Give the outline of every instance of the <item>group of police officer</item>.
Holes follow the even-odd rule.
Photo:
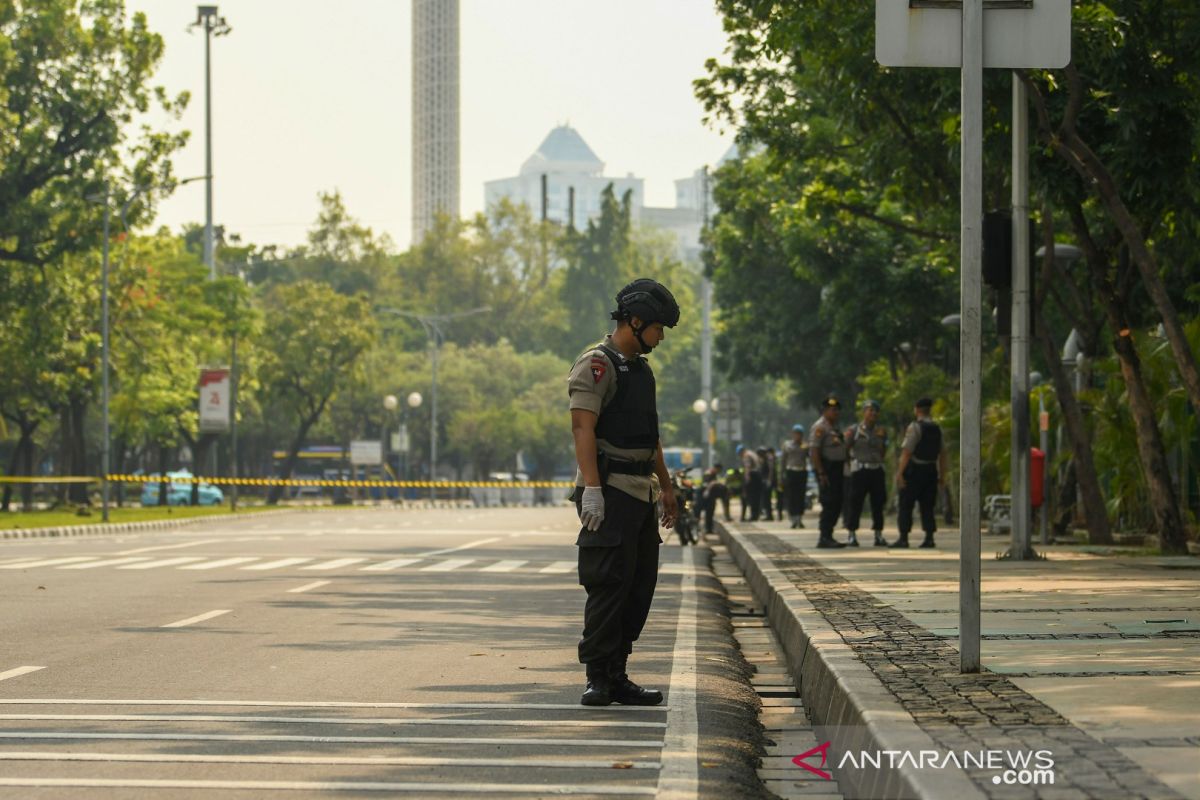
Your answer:
[[[885,462],[888,445],[888,432],[878,421],[880,406],[875,400],[864,400],[860,422],[843,430],[838,427],[842,404],[837,396],[828,394],[822,402],[821,416],[812,427],[809,451],[813,471],[818,479],[821,510],[817,548],[859,547],[857,532],[866,500],[870,498],[875,547],[908,548],[914,507],[919,505],[924,538],[919,547],[934,548],[936,527],[935,508],[938,489],[946,481],[947,463],[941,428],[931,418],[932,399],[926,397],[918,399],[914,406],[915,420],[906,428],[896,473],[896,483],[899,490],[898,539],[890,544],[883,538],[884,508],[886,497]],[[846,542],[835,541],[833,531],[844,510],[848,537]],[[849,491],[849,505],[843,509],[847,487]],[[803,427],[798,425],[794,434],[803,437]]]
[[[580,703],[589,706],[661,704],[663,693],[636,685],[627,674],[628,659],[647,619],[656,585],[659,560],[659,526],[673,527],[678,506],[660,442],[654,375],[645,357],[665,338],[665,329],[677,325],[681,310],[671,292],[659,282],[642,277],[623,287],[616,295],[615,330],[578,357],[567,381],[577,468],[574,498],[581,526],[577,537],[579,582],[585,589],[584,626],[577,653],[586,670],[586,687]],[[807,458],[818,479],[822,509],[818,547],[857,546],[857,529],[865,497],[870,497],[876,546],[883,546],[884,461],[888,434],[876,423],[879,405],[868,400],[860,423],[844,431],[839,430],[840,401],[828,395],[805,449],[803,426],[797,425],[775,468],[781,470],[792,527],[800,527],[807,488]],[[914,503],[920,504],[926,547],[934,547],[934,503],[939,484],[945,480],[946,464],[940,428],[929,417],[931,401],[924,397],[916,402],[916,420],[906,431],[896,480],[900,490],[899,539],[891,547],[907,547]],[[833,528],[842,511],[847,475],[850,487],[849,541],[844,544],[833,539]],[[754,481],[756,515],[764,490],[777,484],[774,476],[765,488],[761,469],[745,469],[747,481]],[[755,467],[757,455],[741,448],[744,466]]]

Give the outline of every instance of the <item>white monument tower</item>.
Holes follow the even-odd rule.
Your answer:
[[[413,0],[412,33],[413,98],[412,121],[412,243],[419,243],[439,212],[457,217],[459,213],[459,173],[460,151],[459,120],[459,0]]]

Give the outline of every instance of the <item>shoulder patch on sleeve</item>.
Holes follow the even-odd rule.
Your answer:
[[[607,359],[596,357],[592,357],[590,368],[593,377],[594,383],[599,383],[603,378],[607,370]]]

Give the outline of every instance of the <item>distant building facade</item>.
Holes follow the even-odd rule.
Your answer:
[[[460,211],[459,32],[459,0],[412,0],[412,242],[419,243],[433,223],[436,214],[443,213],[457,217]]]
[[[547,219],[563,224],[569,220],[572,189],[574,196],[574,217],[571,221],[576,229],[580,229],[600,215],[602,191],[611,183],[618,200],[628,191],[632,191],[631,204],[635,218],[643,204],[643,180],[631,175],[624,178],[603,176],[604,164],[575,129],[564,125],[554,128],[521,167],[518,176],[485,182],[485,205],[490,208],[505,197],[518,204],[525,203],[540,219],[543,203],[542,175],[546,183],[545,211]]]

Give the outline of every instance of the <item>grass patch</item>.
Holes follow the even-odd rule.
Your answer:
[[[110,507],[109,523],[120,523],[154,521],[237,514],[239,515],[278,509],[287,506],[247,505],[239,503],[238,511],[233,513],[227,505],[198,507],[186,506],[176,506],[137,508],[128,507],[122,508]],[[90,509],[90,513],[81,515],[74,511],[61,509],[26,512],[21,511],[0,513],[0,530],[26,529],[101,524],[101,510],[97,507]]]

